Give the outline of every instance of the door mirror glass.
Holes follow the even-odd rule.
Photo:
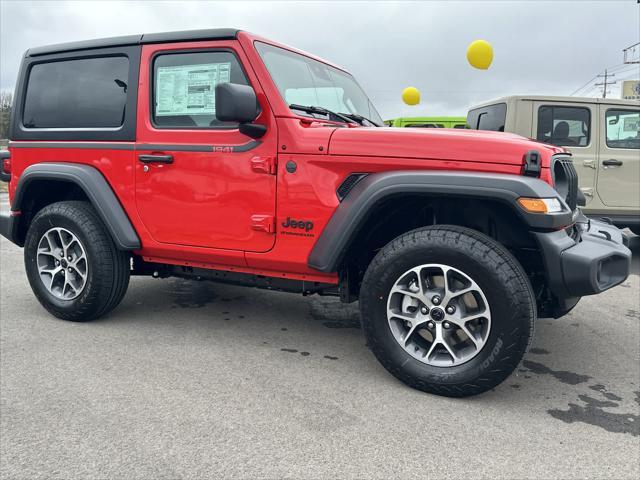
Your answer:
[[[231,83],[218,83],[215,88],[215,108],[217,120],[229,122],[249,123],[255,120],[260,113],[259,104],[255,92],[251,86]]]

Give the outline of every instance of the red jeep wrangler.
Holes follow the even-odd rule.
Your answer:
[[[2,179],[9,182],[11,213],[0,220],[1,234],[24,248],[25,268],[34,294],[46,309],[63,320],[86,321],[106,314],[116,307],[126,292],[130,275],[176,276],[309,294],[337,295],[345,302],[361,301],[362,325],[370,348],[387,370],[412,387],[446,396],[474,395],[498,385],[515,369],[531,342],[536,316],[560,317],[574,307],[581,296],[603,292],[627,279],[631,256],[617,227],[587,219],[580,213],[576,174],[568,151],[506,133],[463,130],[379,128],[383,121],[353,77],[341,68],[307,54],[237,30],[219,29],[130,36],[42,47],[26,51],[19,75],[12,118],[9,151],[3,154]]]

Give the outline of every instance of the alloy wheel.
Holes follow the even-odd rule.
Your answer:
[[[448,367],[462,364],[472,359],[482,350],[489,336],[491,325],[491,314],[489,305],[483,291],[471,277],[458,269],[443,264],[425,264],[408,270],[397,279],[389,293],[387,305],[387,316],[390,329],[395,339],[403,349],[413,357],[426,364],[439,367]]]
[[[38,243],[37,256],[37,266],[40,279],[47,290],[55,297],[62,300],[72,300],[79,296],[85,287],[89,268],[86,252],[84,247],[76,235],[64,228],[56,227],[45,232]]]

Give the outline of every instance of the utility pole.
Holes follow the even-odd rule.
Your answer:
[[[606,98],[607,90],[607,85],[611,85],[616,83],[616,81],[608,81],[608,78],[613,77],[616,75],[614,74],[608,74],[608,71],[605,69],[604,75],[597,75],[597,77],[605,79],[600,83],[596,83],[595,86],[603,86],[603,93],[602,98]]]
[[[636,59],[636,51],[640,51],[640,42],[623,49],[623,64],[640,64],[640,53]]]

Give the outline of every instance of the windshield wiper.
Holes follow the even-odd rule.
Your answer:
[[[352,119],[358,122],[359,124],[364,126],[365,121],[372,125],[376,127],[381,127],[381,125],[368,118],[358,114],[354,113],[339,113],[342,115]]]
[[[317,114],[328,115],[330,120],[332,116],[333,117],[339,120],[350,124],[357,123],[355,120],[344,114],[334,112],[323,107],[315,106],[309,106],[294,104],[290,104],[289,107],[291,109],[303,111],[308,113]]]

